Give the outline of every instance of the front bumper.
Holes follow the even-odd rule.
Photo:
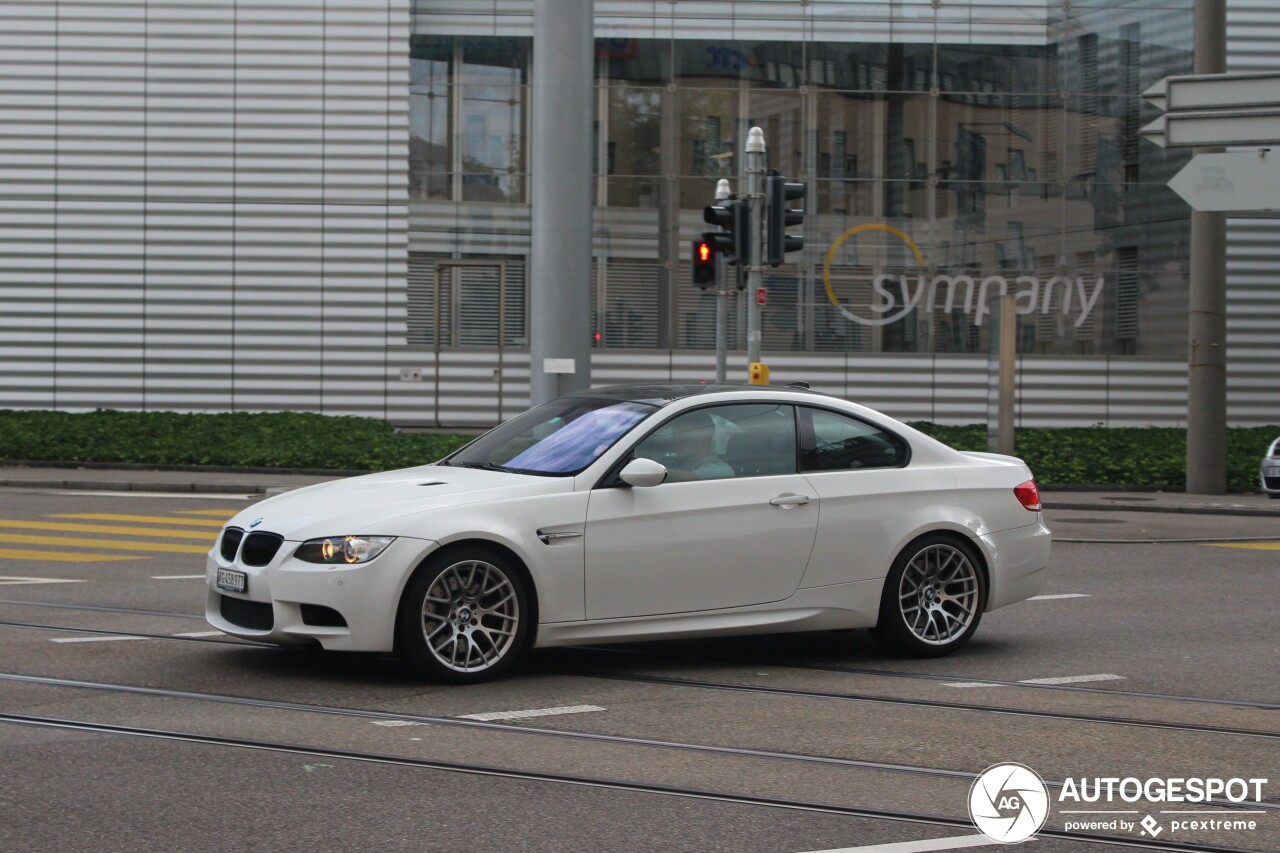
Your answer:
[[[1280,476],[1268,476],[1267,471],[1270,469],[1280,471],[1280,459],[1276,459],[1268,458],[1261,464],[1259,472],[1259,484],[1263,492],[1267,494],[1280,494]]]
[[[286,541],[266,567],[247,567],[237,559],[228,563],[215,547],[208,556],[206,570],[206,620],[216,629],[243,639],[283,645],[320,644],[327,650],[388,652],[394,649],[395,621],[399,599],[412,572],[438,545],[433,541],[399,537],[376,559],[360,565],[321,565],[295,560],[292,555],[299,543]],[[247,581],[245,593],[228,592],[215,586],[218,568],[245,572]],[[331,618],[334,611],[341,619]]]

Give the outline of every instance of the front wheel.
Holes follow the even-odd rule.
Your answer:
[[[504,558],[485,550],[468,548],[451,551],[432,559],[417,573],[408,586],[398,620],[400,646],[405,659],[425,677],[455,683],[471,683],[486,680],[506,669],[523,648],[529,629],[527,595],[521,577]]]
[[[987,598],[986,584],[976,555],[971,547],[947,535],[929,534],[914,541],[897,557],[886,579],[878,622],[872,633],[878,642],[897,653],[918,657],[941,657],[956,651],[968,641],[978,626]]]

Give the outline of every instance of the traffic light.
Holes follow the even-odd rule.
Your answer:
[[[716,250],[724,256],[729,264],[748,263],[748,251],[749,211],[739,199],[723,199],[717,204],[704,207],[704,222],[721,227],[722,232],[703,232],[702,240],[712,243]]]
[[[775,171],[766,177],[767,221],[767,243],[766,258],[769,265],[776,267],[783,262],[785,254],[803,249],[804,237],[787,235],[785,229],[802,223],[804,219],[804,209],[789,209],[785,206],[788,201],[805,198],[806,184],[786,182],[785,177]]]
[[[715,280],[715,265],[716,249],[713,243],[704,239],[692,241],[692,278],[694,284],[703,289],[714,284]]]

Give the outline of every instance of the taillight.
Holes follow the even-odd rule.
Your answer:
[[[1026,510],[1038,512],[1042,509],[1039,493],[1035,482],[1032,480],[1024,483],[1014,488],[1014,495]]]

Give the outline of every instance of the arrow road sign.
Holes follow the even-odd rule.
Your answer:
[[[1252,73],[1225,75],[1185,75],[1165,78],[1142,93],[1143,99],[1161,109],[1168,111],[1189,111],[1276,106],[1280,91],[1280,73]]]
[[[1162,147],[1220,147],[1280,144],[1280,73],[1259,73],[1255,74],[1178,76],[1166,78],[1145,91],[1141,97],[1167,112],[1140,130],[1141,136]]]
[[[1267,151],[1198,154],[1169,181],[1169,186],[1191,205],[1195,210],[1209,212],[1217,211],[1256,212],[1280,210],[1280,153],[1272,155]]]
[[[1269,110],[1194,112],[1169,112],[1141,129],[1140,135],[1163,147],[1205,147],[1280,144],[1280,109]]]

